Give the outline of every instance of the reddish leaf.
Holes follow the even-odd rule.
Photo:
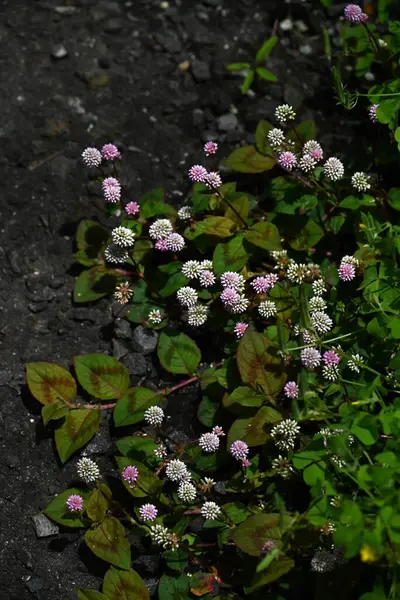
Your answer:
[[[214,577],[211,573],[206,573],[198,572],[193,574],[190,581],[190,591],[196,596],[200,597],[212,591],[213,591],[213,587]]]
[[[44,362],[26,363],[26,376],[28,386],[32,394],[37,400],[43,404],[49,404],[59,400],[69,403],[75,398],[77,391],[76,382],[69,372],[56,364]]]
[[[103,587],[103,592],[107,597],[108,600],[149,600],[149,593],[145,584],[137,572],[131,569],[123,571],[111,567],[107,572],[104,578]]]
[[[82,387],[93,396],[100,399],[105,400],[120,398],[125,394],[129,384],[129,373],[128,369],[111,356],[100,354],[88,354],[77,356],[73,359],[78,380]]]
[[[89,441],[97,431],[102,418],[101,411],[88,409],[79,409],[70,411],[61,427],[55,431],[55,440],[58,453],[61,460],[64,464],[73,453]]]
[[[114,517],[110,517],[105,520],[95,529],[87,531],[85,535],[85,542],[94,554],[103,560],[123,569],[129,569],[130,565],[130,546],[128,541],[125,536],[125,530],[119,520]]]
[[[281,539],[282,533],[280,526],[281,520],[280,514],[269,513],[271,514],[258,514],[250,517],[240,524],[232,533],[232,538],[240,550],[252,556],[260,556],[263,546],[265,542],[271,540],[279,545]]]

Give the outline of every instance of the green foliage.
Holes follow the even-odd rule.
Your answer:
[[[271,71],[264,66],[271,52],[278,42],[278,36],[270,36],[262,45],[257,52],[253,63],[244,62],[232,63],[226,65],[226,69],[231,72],[238,72],[244,75],[244,79],[240,88],[242,94],[247,94],[255,79],[256,75],[261,79],[271,82],[276,82],[277,78]]]

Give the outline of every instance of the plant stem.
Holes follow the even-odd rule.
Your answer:
[[[230,202],[217,190],[216,193],[219,198],[228,205],[230,209],[234,212],[243,225],[244,225],[245,229],[247,229],[247,224],[246,222],[240,214]]]

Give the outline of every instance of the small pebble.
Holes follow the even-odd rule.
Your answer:
[[[53,58],[60,59],[64,58],[68,55],[68,51],[67,50],[63,45],[59,44],[53,46],[51,54]]]

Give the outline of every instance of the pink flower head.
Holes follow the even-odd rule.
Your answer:
[[[204,182],[208,188],[213,189],[215,189],[221,187],[222,183],[222,181],[220,175],[216,172],[208,172],[204,179]]]
[[[81,512],[83,508],[83,498],[79,495],[75,494],[71,494],[68,498],[66,502],[66,505],[69,511],[74,512]]]
[[[231,444],[230,448],[230,452],[234,458],[242,462],[246,460],[249,450],[248,446],[245,442],[240,440],[237,440]]]
[[[222,427],[220,426],[214,426],[212,430],[212,433],[219,437],[224,436],[225,436],[225,434]]]
[[[93,167],[97,167],[101,164],[102,160],[102,156],[99,150],[95,148],[91,147],[87,147],[83,152],[81,156],[83,161],[86,166]]]
[[[270,287],[269,282],[266,277],[256,277],[251,283],[251,285],[258,295],[259,294],[266,293],[269,289]]]
[[[189,173],[189,177],[191,181],[199,183],[203,183],[208,173],[206,168],[200,165],[195,165],[190,168]]]
[[[301,350],[300,354],[303,365],[307,368],[313,369],[320,365],[321,359],[321,354],[316,348],[308,347]]]
[[[315,149],[310,152],[310,155],[313,159],[318,161],[322,159],[323,157],[323,151],[319,149]]]
[[[221,279],[221,284],[223,288],[233,288],[236,290],[240,290],[243,286],[244,280],[242,276],[232,271],[225,271],[221,276],[220,281]]]
[[[115,160],[121,158],[121,155],[117,147],[113,144],[105,144],[102,148],[102,155],[105,160]]]
[[[276,546],[274,541],[272,540],[268,540],[270,541],[267,541],[263,544],[262,551],[263,554],[267,554],[272,551],[275,547]]]
[[[121,186],[118,180],[112,177],[107,177],[109,178],[104,179],[102,183],[102,187],[104,196],[107,201],[111,203],[115,203],[119,202],[121,194]]]
[[[133,216],[139,213],[140,207],[138,203],[133,201],[130,201],[125,207],[125,211],[129,216]]]
[[[291,171],[297,164],[297,159],[295,155],[291,152],[289,151],[284,151],[286,152],[282,152],[279,156],[279,163],[281,167],[289,171]]]
[[[206,288],[211,287],[215,282],[215,277],[213,273],[209,270],[205,270],[201,272],[199,279],[201,286],[202,286]]]
[[[347,282],[353,280],[355,277],[356,273],[354,265],[350,263],[344,262],[345,263],[342,262],[338,270],[339,278],[343,281]]]
[[[215,452],[219,447],[219,436],[212,432],[212,433],[208,432],[201,435],[199,439],[199,445],[202,450],[206,452],[211,453]]]
[[[181,251],[185,245],[185,241],[181,234],[175,233],[170,233],[165,239],[166,248],[175,252]]]
[[[299,389],[297,385],[294,381],[290,381],[285,384],[284,389],[284,393],[286,397],[291,399],[295,399],[297,398],[299,393]]]
[[[372,122],[374,123],[378,122],[376,112],[379,105],[380,104],[373,104],[369,109],[369,115]]]
[[[217,152],[218,146],[218,145],[216,142],[210,141],[205,144],[203,149],[206,155],[206,156],[213,155]]]
[[[124,481],[130,484],[131,484],[135,483],[138,477],[139,473],[138,469],[135,466],[132,465],[125,467],[122,472],[122,477]]]
[[[235,325],[234,331],[237,337],[238,338],[242,338],[248,327],[248,324],[243,322],[240,322]]]
[[[145,521],[152,521],[157,518],[158,511],[156,507],[152,504],[147,503],[140,507],[139,511],[141,518]]]
[[[233,288],[225,288],[221,294],[220,298],[224,305],[224,306],[231,307],[235,306],[239,299],[239,295],[237,291]]]
[[[156,241],[155,245],[155,249],[162,251],[168,251],[168,248],[166,239],[160,239]]]
[[[361,8],[361,7],[355,4],[350,4],[348,5],[347,5],[344,11],[344,15],[346,19],[347,20],[354,23],[360,23],[362,18],[363,12]]]
[[[335,366],[339,364],[341,360],[340,356],[333,350],[327,350],[323,355],[323,362],[328,366]]]
[[[368,14],[367,14],[363,12],[360,19],[360,22],[364,24],[368,21]]]
[[[243,460],[241,464],[242,464],[242,467],[246,468],[250,466],[251,465],[251,461],[246,458],[246,459]]]

